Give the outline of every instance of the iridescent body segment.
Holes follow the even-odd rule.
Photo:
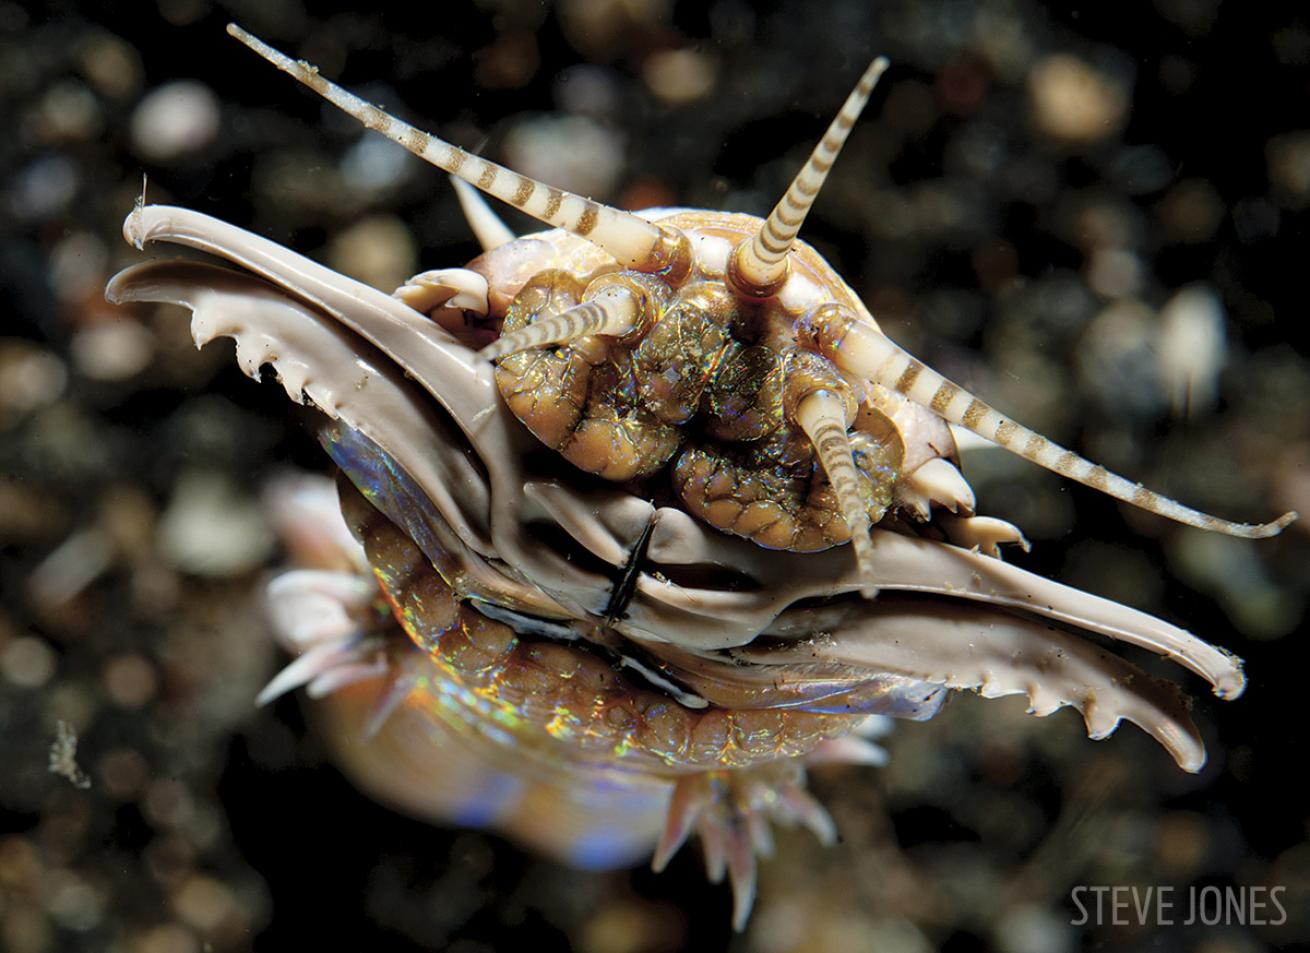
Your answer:
[[[1205,748],[1176,690],[1053,624],[1140,646],[1185,666],[1230,699],[1244,690],[1240,661],[1168,623],[1001,563],[1000,544],[1028,545],[1016,526],[976,514],[950,425],[961,426],[1053,471],[1179,522],[1249,538],[1276,534],[1295,514],[1264,524],[1233,524],[1166,499],[1029,431],[910,356],[885,336],[856,294],[797,233],[886,64],[875,59],[770,217],[671,209],[625,212],[532,180],[392,118],[233,26],[228,32],[362,122],[460,179],[460,200],[486,251],[466,267],[420,273],[389,297],[256,236],[192,211],[141,204],[123,226],[128,241],[182,243],[229,260],[239,271],[177,261],[135,266],[116,277],[107,292],[113,301],[170,301],[190,307],[197,345],[227,335],[248,375],[270,364],[290,396],[326,414],[320,440],[341,471],[339,514],[286,493],[275,509],[300,568],[269,586],[276,634],[297,657],[264,691],[261,701],[300,686],[326,702],[346,762],[363,786],[414,814],[499,829],[588,867],[629,862],[652,849],[657,870],[696,832],[712,879],[730,878],[739,930],[754,900],[755,857],[772,851],[768,821],[805,825],[826,842],[835,837],[831,818],[803,789],[806,766],[825,763],[881,764],[885,716],[924,720],[937,712],[948,688],[1025,697],[1036,715],[1073,706],[1097,739],[1128,719],[1153,735],[1187,771],[1201,769]],[[551,230],[514,239],[473,186],[539,218]]]
[[[717,707],[691,711],[661,693],[639,688],[591,652],[550,641],[520,638],[509,625],[489,619],[467,602],[459,601],[422,551],[347,484],[342,487],[343,513],[364,549],[382,591],[405,632],[433,663],[420,697],[412,694],[409,701],[438,709],[452,728],[509,746],[531,758],[581,758],[616,771],[638,771],[668,776],[724,768],[737,768],[805,755],[826,738],[848,734],[866,715],[817,713],[792,709],[735,710]]]

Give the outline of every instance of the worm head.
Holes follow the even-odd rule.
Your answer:
[[[1017,423],[903,351],[882,333],[874,319],[831,267],[796,237],[831,168],[888,64],[882,56],[872,61],[780,201],[766,219],[702,212],[627,213],[554,188],[474,156],[378,110],[234,26],[232,35],[350,114],[453,176],[555,227],[556,231],[512,242],[486,210],[475,213],[475,229],[492,248],[470,269],[487,279],[488,297],[481,326],[496,335],[479,353],[496,364],[496,385],[512,413],[540,440],[578,468],[655,498],[670,485],[685,509],[707,524],[775,551],[814,552],[850,542],[866,596],[879,589],[869,529],[890,517],[930,520],[933,506],[971,517],[973,495],[958,472],[945,423],[966,428],[1051,470],[1145,509],[1202,528],[1247,537],[1273,536],[1296,517],[1290,513],[1268,524],[1238,524],[1195,511],[1098,466]],[[476,206],[467,189],[460,190],[467,208]]]
[[[357,493],[349,506],[384,516],[407,571],[419,568],[466,627],[503,628],[504,639],[590,645],[645,673],[647,705],[680,726],[705,711],[703,724],[758,723],[786,713],[851,720],[872,713],[929,718],[947,688],[1024,695],[1037,715],[1073,706],[1098,738],[1126,719],[1144,727],[1189,771],[1204,763],[1204,749],[1179,694],[1120,659],[1069,634],[1072,628],[1145,648],[1193,671],[1225,698],[1242,693],[1241,662],[1166,622],[1023,571],[994,557],[999,543],[1025,541],[1016,527],[976,515],[974,495],[961,473],[951,425],[964,428],[1072,479],[1181,522],[1244,536],[1272,535],[1293,517],[1262,525],[1231,524],[1166,500],[1025,429],[901,350],[824,259],[796,235],[886,63],[873,62],[769,217],[678,209],[627,213],[536,182],[403,124],[234,27],[240,40],[360,120],[451,174],[484,253],[466,267],[424,272],[391,295],[356,282],[271,242],[195,211],[142,204],[125,221],[129,242],[187,244],[237,267],[163,261],[128,268],[107,289],[112,301],[170,301],[190,307],[196,343],[229,336],[248,375],[272,365],[291,399],[314,404],[328,419],[320,439]],[[423,602],[400,580],[398,557],[368,557],[398,620],[419,646],[439,655],[440,637],[416,635]],[[506,201],[550,227],[541,233],[513,239],[475,190]],[[662,750],[649,754],[659,770],[686,767]]]

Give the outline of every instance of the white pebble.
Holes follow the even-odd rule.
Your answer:
[[[151,333],[132,319],[95,323],[77,332],[71,341],[70,352],[77,370],[87,378],[104,381],[122,381],[133,377],[148,365],[154,354],[155,343]]]
[[[220,112],[218,99],[207,86],[195,80],[180,80],[165,84],[147,94],[136,107],[131,120],[131,138],[137,152],[148,159],[166,161],[203,149],[213,141],[220,128]]]
[[[711,92],[717,79],[717,65],[714,60],[702,53],[692,49],[658,51],[647,57],[642,67],[643,78],[653,93],[664,101],[676,104],[690,103],[703,98]]]
[[[1212,290],[1203,286],[1191,286],[1181,290],[1170,299],[1161,311],[1158,351],[1158,369],[1162,386],[1169,396],[1172,411],[1176,417],[1187,417],[1210,410],[1215,402],[1220,374],[1227,360],[1226,315],[1222,302]]]
[[[20,637],[8,642],[0,652],[0,670],[11,684],[26,688],[37,688],[48,682],[55,672],[56,660],[54,652],[44,640],[34,637]]]
[[[1128,90],[1116,78],[1098,70],[1083,60],[1068,54],[1057,54],[1045,58],[1034,67],[1028,79],[1031,118],[1041,132],[1056,139],[1075,144],[1094,142],[1117,134],[1126,122],[1129,110]]]
[[[0,340],[0,421],[6,422],[51,404],[63,394],[67,381],[67,369],[58,357],[35,344],[21,339]]]
[[[404,181],[415,166],[413,158],[405,149],[379,136],[363,136],[345,154],[340,161],[340,171],[345,182],[352,189],[372,193],[377,193],[398,185]]]
[[[193,471],[181,476],[161,521],[158,534],[158,547],[165,560],[177,569],[202,576],[219,577],[235,576],[258,567],[271,555],[275,540],[261,509],[253,499],[240,496],[226,480],[214,474]]]
[[[620,137],[595,121],[582,116],[539,116],[520,123],[508,134],[504,145],[506,165],[523,174],[582,195],[603,198],[612,192],[623,169],[623,147]]]

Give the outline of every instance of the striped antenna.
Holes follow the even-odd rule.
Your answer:
[[[272,64],[304,84],[367,127],[378,132],[424,160],[553,227],[562,228],[601,247],[623,266],[643,271],[668,273],[670,280],[679,281],[690,268],[690,249],[685,236],[628,213],[544,184],[469,153],[393,117],[320,76],[315,66],[291,59],[234,24],[228,24],[227,32]]]
[[[1195,510],[1113,473],[1012,420],[911,356],[872,325],[839,305],[823,305],[804,320],[814,334],[821,352],[841,369],[894,390],[914,402],[1040,466],[1120,500],[1183,524],[1241,538],[1264,538],[1276,535],[1298,517],[1292,511],[1267,524],[1246,524],[1229,521]]]
[[[494,361],[514,353],[555,344],[562,344],[591,334],[622,335],[631,330],[640,319],[640,302],[632,292],[621,286],[613,285],[605,288],[593,299],[505,334],[478,352],[485,360]]]
[[[783,198],[774,208],[757,234],[737,245],[730,263],[729,276],[734,286],[743,293],[755,297],[766,297],[776,292],[787,278],[787,255],[833,164],[880,78],[889,65],[888,60],[880,56],[872,61],[803,167],[793,180]]]
[[[873,544],[869,534],[870,521],[866,506],[860,495],[858,484],[858,472],[853,459],[845,402],[838,396],[828,391],[818,390],[800,400],[795,413],[796,423],[808,437],[836,495],[840,512],[847,525],[862,584],[862,593],[867,599],[876,596],[877,590],[873,569]]]

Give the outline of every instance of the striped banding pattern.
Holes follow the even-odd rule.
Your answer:
[[[837,497],[839,508],[850,532],[852,547],[864,581],[861,593],[870,599],[877,594],[877,587],[871,571],[873,556],[869,516],[859,492],[858,476],[847,431],[846,404],[839,396],[827,391],[815,391],[801,400],[795,412],[796,422],[809,438]]]
[[[821,350],[843,370],[889,388],[945,418],[1045,468],[1121,500],[1183,524],[1239,537],[1260,538],[1276,535],[1297,517],[1291,512],[1268,524],[1243,524],[1221,519],[1185,506],[1105,469],[1014,421],[911,356],[867,322],[845,309],[829,306],[823,309],[818,336]]]
[[[228,24],[228,33],[367,127],[383,135],[428,162],[549,225],[565,229],[598,245],[625,267],[654,272],[666,267],[664,234],[659,227],[632,214],[544,184],[465,151],[393,117],[319,75],[315,66],[291,59],[234,24]]]
[[[547,316],[531,324],[504,335],[481,350],[480,354],[485,360],[493,361],[508,355],[543,346],[564,343],[592,334],[622,335],[634,328],[639,317],[640,302],[634,294],[621,286],[611,285],[598,293],[596,297],[557,314]]]
[[[786,257],[832,166],[888,63],[884,56],[872,61],[805,164],[755,236],[739,245],[734,254],[735,275],[749,286],[748,291],[772,288],[787,275]]]

